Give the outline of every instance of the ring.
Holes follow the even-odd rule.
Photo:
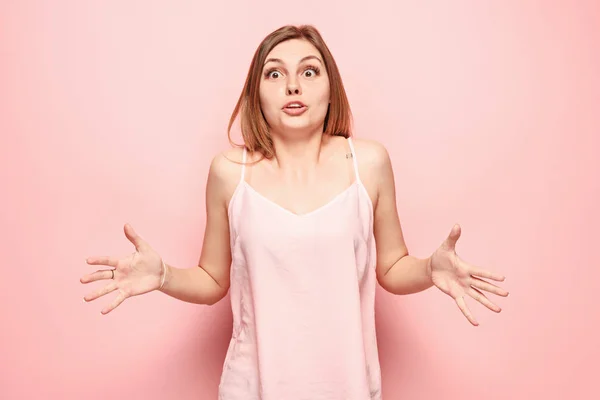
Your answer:
[[[114,269],[112,269],[110,270],[112,275],[110,279],[114,279]]]

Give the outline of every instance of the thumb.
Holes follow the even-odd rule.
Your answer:
[[[460,237],[461,233],[461,228],[459,224],[455,224],[452,228],[448,236],[444,242],[443,245],[447,250],[455,250],[455,248],[457,241]]]
[[[143,239],[138,235],[130,224],[126,223],[124,227],[124,232],[128,240],[135,246],[136,250],[140,250],[141,247],[143,247],[145,243]]]

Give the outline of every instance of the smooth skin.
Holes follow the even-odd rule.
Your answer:
[[[349,151],[346,138],[322,135],[324,121],[330,97],[329,81],[320,53],[307,41],[296,39],[281,43],[270,52],[264,66],[260,87],[260,101],[278,155],[273,160],[264,159],[247,167],[247,178],[257,192],[289,211],[300,215],[320,207],[353,183],[354,175],[347,155]],[[211,162],[206,187],[206,228],[198,267],[179,268],[163,263],[161,256],[127,223],[124,227],[125,236],[136,248],[131,255],[121,258],[104,256],[86,258],[86,264],[112,268],[99,270],[81,278],[82,284],[107,279],[106,285],[84,297],[84,301],[93,301],[116,290],[117,296],[100,311],[106,314],[117,308],[126,298],[158,290],[186,302],[212,305],[222,299],[229,291],[231,255],[227,209],[234,192],[240,181],[242,150],[235,148],[216,155]],[[385,290],[398,295],[420,292],[434,286],[453,298],[460,310],[472,325],[479,325],[465,301],[465,296],[470,296],[494,312],[502,311],[484,292],[506,297],[509,292],[486,280],[501,282],[504,276],[473,265],[461,259],[456,252],[456,244],[462,232],[458,223],[430,257],[422,259],[410,255],[405,243],[396,205],[395,182],[391,161],[386,148],[374,140],[354,139],[360,177],[371,199],[374,209],[374,232],[377,248],[377,280]],[[297,116],[288,115],[284,109],[286,103],[298,100],[308,106],[304,114]],[[249,161],[259,160],[258,154],[249,154]]]

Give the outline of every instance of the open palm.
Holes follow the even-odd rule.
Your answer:
[[[489,279],[496,281],[504,281],[505,276],[468,264],[457,256],[455,245],[461,233],[461,227],[457,224],[452,229],[448,237],[433,254],[430,259],[428,267],[433,284],[445,293],[453,298],[461,311],[475,327],[478,323],[467,306],[464,297],[466,295],[470,296],[494,312],[500,312],[501,308],[490,300],[482,291],[486,291],[504,297],[508,296],[508,292],[501,288],[484,280]]]
[[[146,293],[160,288],[163,275],[163,264],[160,255],[145,241],[136,233],[130,225],[126,224],[124,228],[125,235],[135,247],[135,252],[122,258],[103,256],[90,257],[86,259],[87,264],[107,266],[112,268],[101,269],[82,277],[80,282],[85,284],[100,280],[109,280],[104,286],[84,297],[87,303],[114,291],[119,291],[112,303],[103,308],[102,314],[107,314],[121,304],[126,298]]]

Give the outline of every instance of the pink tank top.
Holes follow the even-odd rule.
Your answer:
[[[376,283],[373,225],[373,204],[358,174],[357,161],[352,140],[348,138],[356,177],[354,183],[323,206],[306,214],[294,214],[258,193],[246,181],[243,166],[240,181],[228,206],[232,255],[230,295],[233,317],[233,333],[224,364],[219,389],[219,400],[381,400],[380,370],[375,329],[374,306]],[[246,162],[246,150],[242,160]]]

